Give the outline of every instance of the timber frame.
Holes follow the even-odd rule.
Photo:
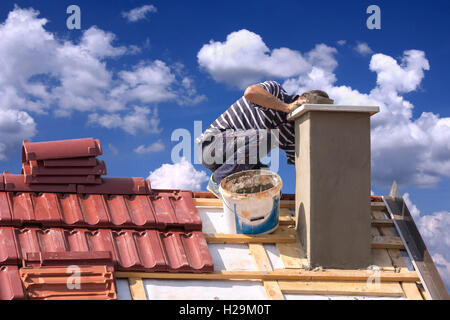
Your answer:
[[[394,297],[402,297],[415,300],[424,300],[441,297],[435,295],[424,282],[427,279],[418,272],[418,265],[413,263],[416,270],[409,270],[401,252],[406,249],[410,253],[395,216],[390,213],[392,209],[384,197],[372,197],[371,209],[372,257],[374,268],[370,270],[308,270],[306,266],[307,261],[305,253],[295,230],[295,221],[293,215],[295,200],[283,197],[281,201],[279,227],[273,234],[254,236],[230,234],[205,234],[208,243],[243,244],[247,245],[256,265],[257,271],[219,270],[212,273],[171,273],[155,272],[151,273],[137,272],[115,272],[116,278],[127,278],[132,299],[145,300],[147,296],[143,283],[143,279],[174,279],[239,281],[261,281],[265,289],[268,299],[279,300],[284,300],[284,294],[331,295]],[[197,192],[197,197],[193,196],[197,208],[222,208],[221,200],[209,196],[207,192]],[[280,269],[273,269],[265,248],[263,244],[275,244],[284,267]],[[372,280],[376,280],[374,285]]]

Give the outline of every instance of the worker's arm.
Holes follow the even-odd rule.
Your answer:
[[[290,104],[285,103],[258,85],[256,84],[249,87],[245,90],[244,97],[253,103],[266,108],[282,111],[288,113],[292,112],[298,106],[307,102],[303,97],[299,97],[297,100]]]

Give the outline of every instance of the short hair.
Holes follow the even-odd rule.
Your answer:
[[[308,98],[308,96],[313,95],[315,95],[320,96],[325,98],[329,98],[328,94],[325,92],[321,90],[313,90],[305,92],[300,96],[303,97]]]
[[[328,94],[325,92],[321,90],[312,90],[302,94],[301,97],[305,98],[312,104],[334,104],[334,100],[329,98]]]

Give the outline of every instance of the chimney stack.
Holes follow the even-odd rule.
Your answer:
[[[379,111],[379,107],[332,105],[311,105],[302,105],[288,116],[288,120],[295,121],[296,139],[296,228],[307,254],[310,267],[315,267],[347,269],[365,268],[371,264],[371,241],[370,198],[371,182],[370,117]]]

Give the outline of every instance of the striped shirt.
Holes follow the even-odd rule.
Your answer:
[[[209,129],[214,128],[222,131],[230,129],[240,129],[244,130],[255,129],[279,129],[279,147],[286,152],[287,159],[289,164],[295,164],[295,132],[294,123],[286,121],[287,113],[280,111],[267,108],[254,104],[243,96],[232,105],[219,117],[210,125]],[[266,81],[257,85],[266,90],[275,97],[288,104],[296,100],[299,95],[288,95],[279,83],[275,81]]]

